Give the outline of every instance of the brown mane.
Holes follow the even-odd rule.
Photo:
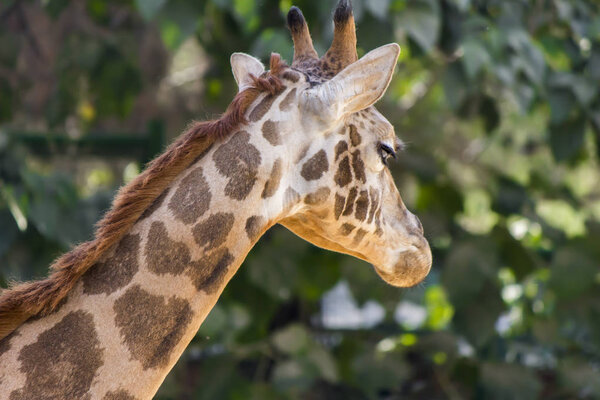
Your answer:
[[[278,54],[271,54],[270,70],[259,77],[253,77],[253,85],[236,95],[224,114],[217,120],[192,123],[186,130],[166,151],[149,163],[145,171],[127,185],[121,188],[115,198],[111,208],[98,223],[94,239],[81,244],[55,261],[50,268],[52,272],[46,279],[13,285],[0,293],[0,341],[32,316],[50,314],[61,303],[83,274],[92,266],[128,232],[141,215],[178,175],[183,171],[204,151],[213,143],[231,133],[240,125],[246,123],[245,114],[252,102],[263,92],[274,94],[282,91],[284,87],[279,77],[282,71],[287,67]]]

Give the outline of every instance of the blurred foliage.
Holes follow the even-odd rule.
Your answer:
[[[272,229],[255,248],[156,397],[160,399],[424,399],[533,399],[600,398],[600,5],[593,0],[354,0],[360,54],[394,40],[403,47],[398,70],[385,99],[378,106],[410,147],[392,169],[407,205],[421,218],[434,252],[434,267],[425,284],[403,291],[386,286],[367,265],[345,256],[319,250],[279,228]],[[40,159],[19,143],[19,130],[59,130],[80,138],[92,132],[143,130],[150,118],[162,118],[175,133],[191,118],[203,118],[223,110],[236,91],[227,60],[233,51],[247,51],[266,60],[272,50],[290,60],[293,45],[283,22],[291,0],[137,0],[33,1],[3,0],[0,9],[0,281],[43,276],[50,261],[75,243],[87,239],[118,184],[136,173],[136,160],[88,159],[69,154]],[[327,327],[322,296],[344,281],[358,310],[383,309],[376,324],[343,329]],[[331,41],[333,1],[297,1],[309,22],[317,50],[322,54]]]

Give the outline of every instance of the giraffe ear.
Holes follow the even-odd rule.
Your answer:
[[[264,65],[257,59],[245,53],[232,53],[230,60],[233,74],[238,86],[240,92],[250,86],[253,82],[250,75],[257,77],[261,75],[265,70]]]
[[[378,48],[368,53],[359,60],[348,66],[327,82],[316,88],[323,104],[330,104],[330,110],[335,118],[367,108],[380,99],[384,94],[391,80],[397,61],[401,49],[395,42]]]

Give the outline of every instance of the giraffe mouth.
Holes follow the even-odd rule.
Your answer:
[[[411,246],[406,250],[400,253],[396,262],[392,267],[382,267],[374,266],[376,271],[384,281],[393,286],[400,287],[411,287],[417,285],[423,281],[429,273],[432,265],[432,256],[430,248],[426,240],[424,238],[419,244]]]

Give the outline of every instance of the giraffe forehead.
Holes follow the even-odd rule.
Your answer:
[[[355,131],[362,137],[370,137],[376,140],[385,142],[395,146],[396,144],[400,145],[401,141],[397,137],[393,126],[375,107],[371,106],[371,107],[353,114],[350,118],[348,125],[355,127]],[[352,135],[352,131],[350,128],[350,134]]]

